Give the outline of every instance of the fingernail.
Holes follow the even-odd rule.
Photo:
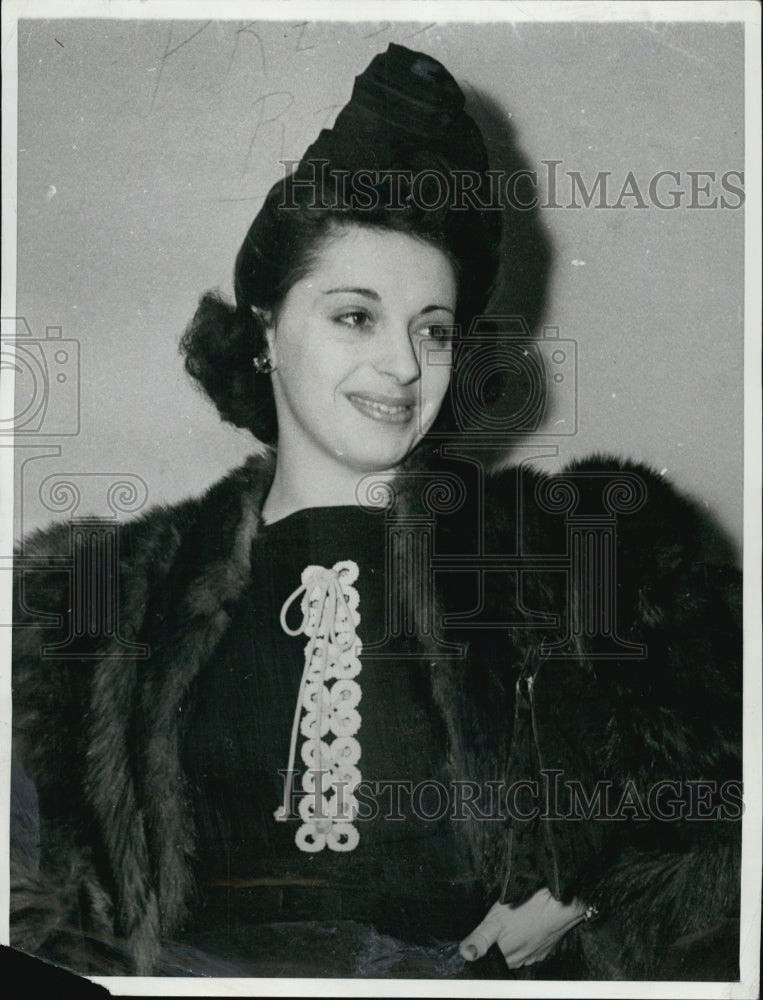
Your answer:
[[[475,945],[469,944],[462,947],[461,952],[464,958],[468,961],[475,961],[479,956],[479,952]]]

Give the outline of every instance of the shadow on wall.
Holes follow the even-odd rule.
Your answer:
[[[504,182],[499,186],[503,224],[501,262],[496,289],[490,304],[491,314],[522,316],[532,334],[537,335],[545,309],[552,262],[552,247],[550,238],[542,226],[539,207],[523,209],[516,207],[522,203],[531,203],[536,190],[527,176],[532,167],[517,143],[514,129],[505,110],[489,96],[471,89],[467,101],[467,109],[481,129],[487,146],[491,169],[499,172]],[[508,177],[516,180],[507,188],[505,181]]]
[[[528,176],[533,168],[517,143],[515,130],[503,108],[488,95],[469,87],[466,108],[481,129],[487,146],[491,169],[499,172],[504,181],[500,186],[503,227],[499,273],[489,307],[491,317],[521,317],[529,334],[511,345],[512,331],[503,319],[488,324],[497,338],[503,333],[506,351],[496,365],[494,377],[478,386],[473,398],[483,404],[481,416],[474,418],[487,429],[476,453],[494,469],[511,464],[516,460],[513,445],[522,438],[530,440],[535,431],[548,431],[551,418],[567,413],[570,401],[553,381],[547,354],[537,344],[542,332],[553,263],[553,247],[549,233],[543,226],[539,207],[519,208],[521,204],[532,204],[538,190]],[[708,563],[740,565],[740,553],[737,545],[712,513],[693,503],[698,522],[701,559]],[[514,429],[514,433],[493,435],[495,448],[485,448],[485,442],[491,435],[488,426],[503,424]],[[507,187],[504,179],[514,177],[514,182]]]
[[[480,457],[489,466],[501,465],[511,458],[514,443],[542,429],[556,405],[551,372],[539,341],[547,300],[552,260],[552,243],[541,222],[539,207],[533,201],[536,191],[530,176],[531,166],[516,140],[515,131],[505,110],[487,94],[469,89],[466,106],[484,136],[495,181],[490,192],[503,221],[499,270],[487,317],[477,319],[470,329],[470,344],[465,369],[461,366],[454,409],[460,412],[458,422],[462,435],[460,447],[475,442]]]

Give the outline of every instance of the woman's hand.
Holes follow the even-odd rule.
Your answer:
[[[479,926],[460,943],[460,953],[467,961],[473,961],[483,956],[493,943],[497,943],[510,969],[535,963],[547,957],[564,934],[585,918],[586,907],[576,899],[571,904],[563,904],[554,898],[547,888],[542,888],[524,903],[515,907],[499,903],[495,903]]]

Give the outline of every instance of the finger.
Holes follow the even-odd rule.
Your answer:
[[[490,940],[487,936],[477,931],[475,931],[462,941],[459,947],[460,954],[466,961],[474,961],[483,956],[492,944],[494,940]]]
[[[495,903],[485,918],[471,934],[464,938],[459,947],[460,954],[468,961],[474,961],[483,956],[497,939],[502,930],[501,917],[498,907],[507,908],[501,904]]]

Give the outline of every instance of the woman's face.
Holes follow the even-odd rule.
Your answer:
[[[435,328],[455,323],[456,283],[452,265],[443,252],[406,234],[349,225],[335,229],[321,249],[311,271],[292,286],[269,325],[267,335],[275,370],[272,376],[278,422],[279,454],[295,460],[306,475],[330,464],[359,473],[387,470],[399,464],[433,424],[448,387],[452,362],[450,341]]]

